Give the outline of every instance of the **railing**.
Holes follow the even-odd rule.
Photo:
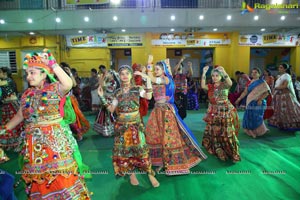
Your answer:
[[[90,4],[80,4],[80,1],[76,0],[0,0],[0,10],[15,10],[38,9],[54,9],[65,10],[88,9],[98,9],[121,8],[175,8],[240,8],[242,4],[243,0],[121,0],[121,3],[117,6],[111,3],[110,4],[110,0],[99,0],[104,3]],[[253,0],[249,2],[254,2]],[[72,2],[79,2],[75,3]]]
[[[92,4],[93,0],[91,0],[91,4],[84,4],[80,3],[80,0],[0,0],[0,10],[8,10],[47,9],[69,10],[84,9],[99,9],[122,8],[143,8],[147,9],[164,8],[224,8],[241,8],[243,2],[245,2],[252,7],[253,7],[255,3],[266,4],[270,4],[274,1],[270,0],[121,0],[121,3],[119,5],[115,5],[108,0],[99,0],[100,3],[93,3]],[[283,0],[283,3],[289,4],[296,3],[300,4],[300,0]]]

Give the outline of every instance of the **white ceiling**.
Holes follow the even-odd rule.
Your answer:
[[[170,28],[174,28],[176,32],[212,32],[213,28],[218,28],[218,32],[239,32],[243,34],[257,34],[261,33],[260,29],[265,28],[267,32],[293,33],[300,34],[300,9],[286,10],[285,13],[286,18],[283,22],[280,18],[283,14],[278,13],[270,13],[263,9],[256,9],[255,12],[242,15],[240,9],[218,9],[143,9],[112,9],[90,10],[36,10],[14,11],[1,11],[0,18],[5,20],[5,24],[0,24],[0,36],[27,35],[31,31],[35,32],[39,35],[78,35],[78,30],[82,30],[84,35],[99,33],[121,33],[121,29],[126,29],[126,33],[163,32],[170,32]],[[55,23],[55,17],[61,17],[61,23]],[[169,20],[171,15],[175,15],[176,19],[173,21]],[[226,20],[226,15],[231,15],[233,20]],[[28,18],[34,19],[32,24],[27,23]],[[257,14],[260,19],[256,21],[252,18]],[[89,22],[85,22],[83,18],[89,16]],[[199,20],[199,15],[204,15],[204,20]],[[114,21],[112,16],[118,16],[118,20]]]

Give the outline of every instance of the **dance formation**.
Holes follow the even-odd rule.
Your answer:
[[[155,175],[162,172],[167,175],[177,175],[190,174],[194,166],[201,164],[207,157],[201,149],[201,143],[206,152],[215,156],[222,161],[229,160],[234,163],[241,161],[238,136],[240,124],[236,106],[241,105],[245,99],[245,110],[242,122],[243,131],[248,135],[254,138],[266,134],[269,130],[264,122],[267,118],[267,125],[284,130],[300,130],[300,105],[297,99],[289,71],[289,65],[284,63],[278,66],[279,76],[275,82],[268,71],[264,71],[264,78],[259,68],[252,68],[251,77],[247,82],[237,98],[233,101],[227,97],[233,82],[222,65],[214,67],[208,75],[209,66],[204,66],[201,78],[201,88],[207,91],[208,99],[208,108],[203,120],[206,124],[200,145],[194,135],[183,120],[186,116],[186,109],[199,110],[198,100],[195,96],[197,90],[196,85],[192,80],[187,85],[187,78],[191,78],[193,72],[190,66],[188,74],[182,74],[182,58],[176,67],[173,75],[168,59],[158,62],[153,66],[153,57],[149,56],[147,67],[137,64],[131,66],[123,65],[118,68],[118,72],[111,70],[106,70],[106,66],[100,65],[101,73],[97,75],[97,70],[92,70],[92,111],[99,111],[93,126],[93,130],[104,137],[113,136],[115,141],[112,149],[112,164],[115,176],[129,176],[131,185],[140,185],[136,173],[146,173],[153,188],[160,185]],[[26,186],[25,190],[29,199],[90,199],[90,194],[86,186],[84,178],[90,178],[89,169],[83,162],[76,140],[83,140],[82,136],[89,130],[90,126],[80,109],[81,108],[71,90],[77,86],[69,65],[65,63],[58,65],[50,51],[46,49],[41,53],[26,54],[24,65],[29,86],[18,101],[15,85],[6,68],[0,68],[0,83],[2,107],[2,124],[0,132],[0,163],[10,161],[4,151],[18,150],[21,157],[22,178]],[[148,113],[148,102],[153,96],[155,103],[147,122],[142,119]],[[193,99],[187,105],[187,96]],[[211,82],[208,82],[207,76],[211,77]],[[192,92],[187,91],[188,85]]]

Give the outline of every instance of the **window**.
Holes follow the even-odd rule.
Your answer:
[[[17,73],[16,55],[16,52],[14,51],[0,51],[0,67],[9,67],[11,69],[11,73]]]
[[[197,8],[198,6],[198,0],[184,0],[186,1],[180,0],[161,0],[161,8]]]

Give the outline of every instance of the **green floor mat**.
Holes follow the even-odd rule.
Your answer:
[[[89,189],[93,194],[92,199],[97,200],[158,200],[167,199],[182,200],[180,199],[188,200],[203,199],[207,200],[232,199],[244,200],[253,199],[289,199],[293,200],[300,199],[300,132],[285,132],[269,126],[270,131],[267,135],[253,139],[245,134],[241,128],[238,137],[240,141],[240,152],[242,161],[236,164],[220,161],[215,157],[210,155],[203,149],[204,152],[208,155],[208,159],[193,168],[191,174],[178,176],[166,176],[162,173],[156,175],[160,183],[160,188],[153,188],[145,174],[138,174],[140,186],[131,186],[128,178],[116,178],[113,173],[112,161],[111,156],[113,144],[113,138],[106,138],[96,134],[92,129],[84,136],[84,140],[79,142],[80,149],[85,163],[89,165],[94,178],[87,180],[87,185]],[[184,121],[193,132],[199,143],[201,143],[203,132],[205,125],[202,119],[207,109],[202,109],[198,111],[188,111],[187,117]],[[0,165],[1,168],[19,177],[16,171],[19,170],[17,166],[17,154],[13,152],[7,152],[10,159],[8,162]],[[26,200],[24,188],[20,185],[15,190],[15,194],[19,200]],[[88,120],[93,124],[96,115],[87,115]],[[239,111],[240,120],[242,119],[243,111]],[[147,123],[149,113],[145,120]]]

